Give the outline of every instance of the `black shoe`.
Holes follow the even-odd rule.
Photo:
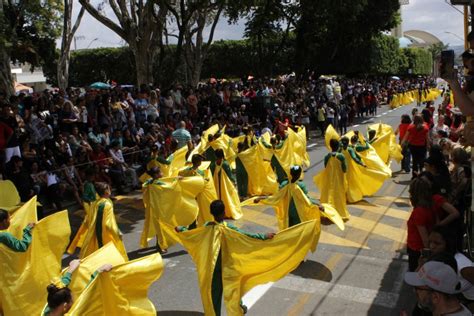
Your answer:
[[[241,306],[243,314],[247,314],[248,310],[247,306],[242,304],[239,306]]]

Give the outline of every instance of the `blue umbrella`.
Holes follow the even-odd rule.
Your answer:
[[[111,86],[109,84],[101,82],[96,82],[92,84],[91,83],[90,88],[95,89],[104,90],[111,89]]]

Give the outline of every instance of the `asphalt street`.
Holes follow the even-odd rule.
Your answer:
[[[406,225],[411,209],[408,198],[409,174],[399,173],[400,167],[396,162],[392,162],[393,177],[386,182],[376,195],[348,207],[352,217],[346,224],[346,231],[341,231],[334,225],[324,225],[316,252],[308,255],[305,262],[289,275],[277,282],[257,287],[245,295],[243,301],[249,308],[248,315],[399,315],[402,309],[411,310],[415,293],[403,283],[403,276],[407,268],[407,257],[405,252]],[[180,245],[170,247],[168,254],[163,255],[165,266],[164,274],[150,289],[149,296],[160,315],[203,315],[195,265]],[[133,194],[117,197],[115,211],[120,228],[124,234],[124,243],[131,259],[155,252],[156,248],[139,249],[139,239],[143,228],[144,216],[141,194],[137,191]],[[249,231],[256,232],[277,231],[277,223],[272,209],[264,207],[254,209],[244,209],[244,218],[234,224]],[[320,196],[311,178],[324,168],[323,159],[327,151],[320,137],[308,140],[308,150],[312,164],[305,170],[304,181],[314,197]],[[402,114],[411,112],[413,105],[392,110],[382,105],[376,117],[358,118],[352,128],[366,134],[368,124],[382,122],[397,127]],[[77,211],[71,219],[74,231],[81,221],[81,212]]]

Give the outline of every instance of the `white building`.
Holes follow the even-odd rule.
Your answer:
[[[15,82],[32,88],[35,91],[41,91],[47,88],[46,79],[41,68],[42,67],[35,67],[33,72],[31,72],[31,65],[27,64],[20,65],[18,64],[11,64],[11,71]]]

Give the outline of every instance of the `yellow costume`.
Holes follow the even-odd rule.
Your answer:
[[[350,151],[356,151],[356,148],[349,148],[345,149],[341,147],[340,151],[344,156],[346,160],[348,169],[347,173],[348,189],[346,195],[348,202],[355,203],[362,200],[363,196],[370,196],[376,193],[387,179],[391,177],[391,170],[382,160],[377,154],[374,148],[369,145],[366,150],[358,152],[357,153],[362,159],[366,167],[364,167],[355,161]],[[330,150],[329,143],[331,138],[340,140],[340,136],[332,128],[328,128],[329,133],[326,131],[325,142]],[[349,140],[354,134],[352,130],[345,135]],[[365,139],[359,133],[359,140],[363,143],[365,143]]]
[[[258,144],[261,148],[262,152],[262,156],[266,160],[271,160],[273,156],[281,167],[283,172],[286,173],[286,178],[290,178],[290,169],[292,165],[309,166],[310,163],[308,154],[306,150],[306,132],[304,127],[300,127],[296,133],[292,129],[288,129],[286,139],[281,141],[284,142],[275,148],[269,148],[270,140],[270,135],[267,133],[262,135],[260,144]],[[283,180],[281,176],[278,176],[278,170],[275,170],[280,182]],[[261,143],[265,142],[265,144]]]
[[[276,193],[278,189],[278,186],[275,175],[271,167],[270,161],[264,159],[264,146],[255,145],[237,154],[244,167],[247,174],[248,184],[248,193],[250,196],[263,195],[270,195]]]
[[[70,228],[67,211],[62,211],[49,216],[38,222],[32,232],[32,241],[26,252],[21,253],[13,251],[0,243],[0,301],[4,315],[38,315],[47,297],[46,287],[54,277],[60,273],[62,256],[69,242]],[[11,224],[8,231],[17,238],[21,237],[23,228],[29,223],[36,222],[36,196],[11,215]]]
[[[148,298],[148,289],[161,275],[163,271],[163,263],[160,254],[154,254],[131,261],[125,262],[118,250],[110,243],[83,260],[77,271],[73,275],[70,287],[76,299],[67,315],[76,316],[89,315],[93,316],[112,315],[133,315],[140,316],[144,315],[155,316],[157,312],[153,304]],[[99,273],[89,284],[90,276],[97,268],[106,263],[111,263],[113,267],[112,271]]]
[[[84,240],[88,232],[88,230],[90,226],[90,222],[95,206],[95,200],[94,202],[87,203],[89,202],[83,202],[83,206],[85,213],[84,219],[74,238],[71,242],[67,250],[67,253],[72,254],[74,254],[75,250],[77,247],[81,248],[84,242]],[[97,199],[99,198],[97,195]]]
[[[121,236],[115,217],[113,209],[113,204],[111,200],[105,198],[101,198],[94,203],[94,208],[90,220],[90,224],[81,249],[80,258],[86,257],[109,242],[113,242],[126,261],[128,259],[127,253],[122,241]]]
[[[309,250],[315,250],[320,234],[320,223],[315,220],[292,227],[279,233],[269,240],[260,240],[252,238],[228,228],[223,224],[212,225],[178,233],[179,239],[192,258],[197,268],[202,302],[205,314],[211,316],[215,315],[211,293],[213,272],[220,252],[222,263],[222,279],[224,300],[228,315],[242,315],[242,310],[240,304],[241,297],[257,285],[275,281],[282,278],[297,267],[305,257]],[[165,229],[172,230],[168,225]]]
[[[399,163],[400,163],[403,158],[402,150],[401,146],[397,143],[395,135],[391,126],[390,125],[379,123],[381,124],[374,124],[369,126],[369,128],[376,131],[376,140],[371,143],[372,147],[373,147],[381,159],[389,166],[390,159],[393,159]]]
[[[0,180],[0,209],[3,209],[11,212],[12,211],[18,208],[21,202],[21,200],[18,192],[14,184],[9,180]]]
[[[321,194],[320,199],[321,203],[327,203],[335,208],[342,219],[347,220],[349,219],[350,215],[347,209],[346,198],[346,193],[348,189],[348,186],[346,174],[346,170],[343,170],[342,162],[334,156],[329,158],[324,170],[323,170],[313,178],[314,182],[319,189]],[[346,164],[347,160],[343,163]]]
[[[224,202],[226,215],[227,217],[232,218],[236,220],[240,219],[243,215],[241,209],[239,196],[236,188],[230,178],[228,173],[230,168],[227,162],[223,160],[220,165],[215,164],[215,168],[213,172],[213,176],[214,184],[218,198]]]
[[[212,189],[206,184],[209,182],[199,175],[193,177],[186,177],[179,180],[168,178],[159,179],[157,183],[150,184],[145,187],[143,196],[146,214],[144,228],[141,237],[140,246],[144,248],[148,246],[148,241],[156,236],[161,249],[166,249],[176,242],[176,233],[163,231],[162,226],[164,222],[174,226],[188,226],[194,222],[198,216],[199,210],[198,203],[196,199],[198,195]],[[203,205],[206,199],[214,198],[211,191],[205,194]]]

